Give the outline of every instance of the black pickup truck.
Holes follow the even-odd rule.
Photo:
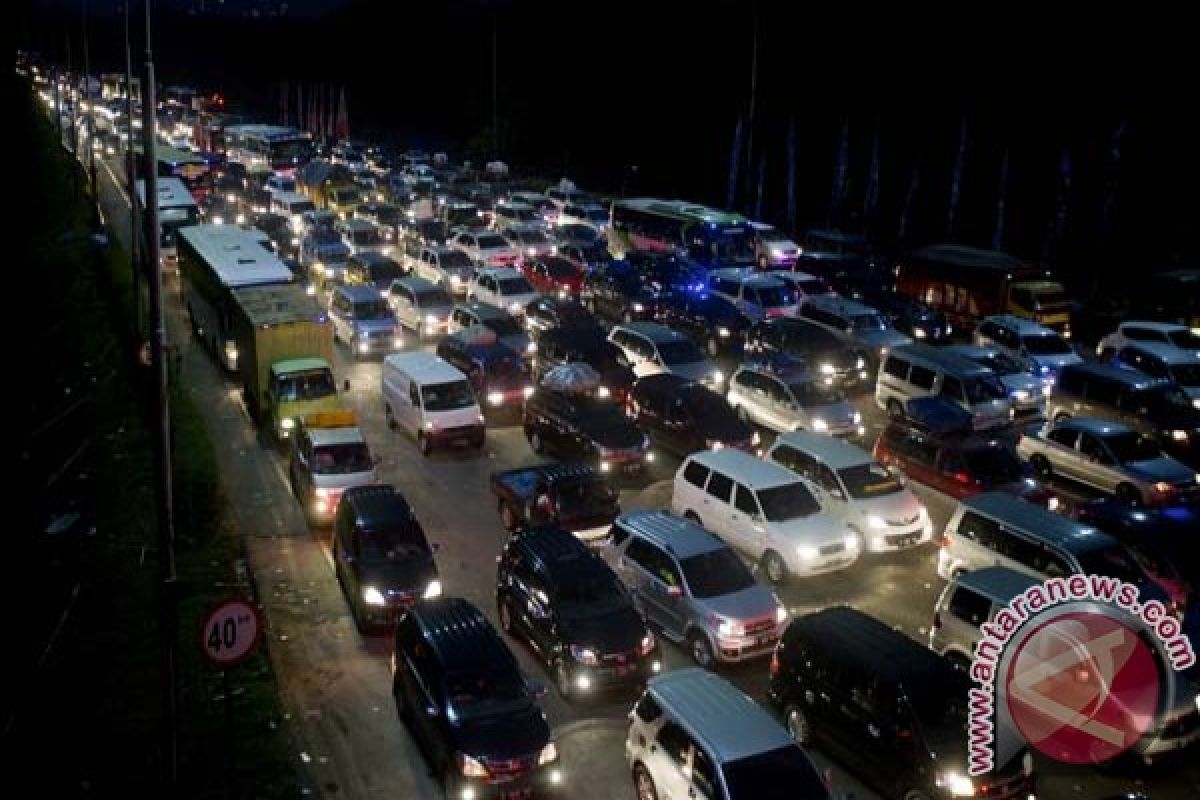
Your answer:
[[[569,531],[588,544],[598,543],[607,537],[612,523],[621,512],[617,493],[598,470],[586,464],[549,463],[536,466],[496,472],[490,478],[491,491],[497,497],[500,516],[507,530],[552,524]]]

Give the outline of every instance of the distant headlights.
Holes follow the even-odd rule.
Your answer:
[[[1180,429],[1171,431],[1171,437],[1174,441],[1181,442],[1186,442],[1189,437],[1188,431]]]
[[[503,404],[504,400],[504,393],[497,391],[492,391],[487,394],[487,400],[488,404],[495,407]]]
[[[596,666],[599,662],[599,656],[593,648],[576,645],[571,645],[569,649],[573,659],[586,666]]]
[[[820,365],[819,371],[823,375],[831,375],[835,374],[835,369],[833,365],[827,363]]]
[[[823,418],[817,417],[812,420],[812,427],[815,432],[827,432],[829,427],[827,422]]]
[[[438,597],[442,595],[443,589],[439,580],[433,579],[427,586],[423,594],[423,599],[430,599]]]
[[[554,742],[548,742],[543,748],[539,755],[539,765],[543,765],[555,761],[558,757],[557,749]]]
[[[368,586],[363,589],[363,600],[367,605],[376,606],[383,606],[387,603],[384,596],[377,588]]]
[[[1017,390],[1012,393],[1013,399],[1019,402],[1024,402],[1030,400],[1030,393],[1026,390],[1020,389],[1022,390]]]

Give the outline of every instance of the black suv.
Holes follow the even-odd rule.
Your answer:
[[[432,769],[442,776],[446,798],[505,798],[552,792],[564,782],[556,746],[551,739],[549,725],[534,696],[539,691],[526,682],[511,651],[480,610],[462,598],[444,598],[418,603],[401,618],[396,629],[392,664],[394,696],[398,712],[426,755]]]
[[[601,558],[570,532],[553,527],[538,527],[515,532],[507,542],[498,563],[496,597],[500,625],[506,633],[526,640],[552,673],[561,696],[569,700],[603,688],[639,686],[663,668],[655,637],[650,633],[616,574]]]
[[[774,318],[754,324],[746,333],[745,350],[748,356],[781,354],[805,362],[809,369],[825,378],[832,378],[830,384],[846,390],[865,385],[871,380],[865,356],[825,327],[807,320],[792,318]]]
[[[361,631],[375,624],[393,622],[400,610],[423,598],[436,597],[442,592],[432,546],[428,543],[422,528],[405,498],[390,485],[352,487],[343,493],[334,518],[332,547],[335,573],[351,607],[355,621]]]
[[[655,320],[685,334],[705,350],[710,359],[722,356],[735,356],[741,353],[745,336],[753,323],[733,302],[722,296],[705,293],[681,292],[664,295],[656,303]]]
[[[554,328],[575,327],[593,328],[598,324],[595,319],[575,298],[562,298],[542,296],[526,304],[525,310],[525,321],[530,334],[536,338],[542,333]]]
[[[652,320],[656,299],[655,294],[644,286],[640,275],[625,262],[613,262],[607,266],[590,273],[585,277],[580,296],[581,301],[594,315],[614,321]]]
[[[1027,798],[1034,790],[1032,757],[1025,750],[990,774],[976,778],[967,777],[967,708],[970,679],[948,660],[874,618],[848,607],[835,607],[794,619],[786,630],[772,658],[768,698],[782,715],[790,734],[801,746],[815,741],[885,797],[901,800],[975,795],[994,799]]]
[[[368,285],[386,294],[394,280],[407,276],[411,271],[404,268],[395,260],[383,254],[367,251],[351,254],[347,262],[345,274],[345,283]]]
[[[644,474],[647,461],[648,439],[615,402],[592,393],[557,391],[541,385],[525,404],[523,425],[525,434],[534,453],[551,453],[567,461],[580,461],[594,465],[610,479],[639,477]]]
[[[717,447],[730,447],[753,453],[759,442],[759,434],[747,423],[741,420],[724,398],[704,385],[672,373],[662,373],[643,377],[636,382],[631,393],[630,409],[640,427],[647,432],[655,446],[682,456],[701,450]]]
[[[609,341],[602,330],[596,327],[571,327],[546,330],[539,336],[533,366],[535,378],[539,379],[555,367],[571,363],[587,363],[600,375],[602,386],[606,387],[619,402],[624,402],[635,379],[632,369],[627,365],[623,351]]]
[[[943,314],[920,302],[891,291],[873,286],[853,292],[848,296],[880,311],[891,323],[894,328],[922,342],[930,344],[944,344],[952,342],[953,328]]]

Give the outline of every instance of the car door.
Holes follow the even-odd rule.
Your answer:
[[[1081,431],[1078,444],[1079,460],[1079,479],[1091,485],[1106,491],[1114,491],[1123,478],[1119,465],[1102,439],[1089,432]]]
[[[763,380],[766,386],[766,395],[765,416],[767,420],[767,427],[777,431],[788,431],[795,427],[796,408],[790,392],[780,380],[769,376],[763,376]]]
[[[655,740],[647,749],[643,756],[645,765],[653,780],[657,796],[661,800],[693,800],[696,794],[692,791],[690,778],[691,768],[692,745],[687,735],[680,726],[668,718],[658,730]]]
[[[731,528],[730,516],[734,481],[728,476],[714,469],[709,478],[701,504],[702,524],[707,528],[716,533],[728,542],[736,546],[736,535]]]
[[[703,443],[697,443],[699,436],[696,423],[691,417],[681,397],[676,396],[668,396],[660,398],[663,408],[663,417],[661,423],[661,438],[664,446],[673,453],[685,456],[703,447]]]
[[[765,552],[767,545],[766,531],[759,504],[754,492],[745,486],[735,482],[733,489],[733,499],[729,513],[729,534],[731,543],[736,542],[737,547],[757,559]]]

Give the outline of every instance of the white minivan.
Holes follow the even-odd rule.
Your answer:
[[[402,429],[414,435],[423,455],[429,455],[436,445],[468,445],[481,449],[485,440],[486,423],[468,379],[463,373],[436,355],[424,352],[391,354],[384,359],[381,375],[381,384],[386,422],[390,429]]]
[[[671,510],[713,532],[761,566],[771,583],[782,583],[790,576],[814,575],[850,567],[859,557],[859,537],[820,505],[810,484],[787,469],[732,448],[694,453],[683,464],[674,477]]]
[[[970,414],[974,430],[985,430],[1008,425],[1015,416],[1013,401],[996,374],[989,368],[943,348],[922,344],[911,344],[895,348],[887,354],[878,372],[875,393],[876,405],[895,420],[902,420],[906,415],[907,401],[914,398],[940,396],[954,403]]]

